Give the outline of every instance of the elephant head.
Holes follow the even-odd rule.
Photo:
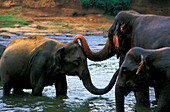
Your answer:
[[[138,17],[139,13],[138,13],[134,11],[121,11],[116,15],[115,20],[113,24],[108,31],[108,35],[106,43],[104,47],[101,51],[95,53],[91,51],[84,37],[80,35],[75,36],[74,41],[75,42],[77,42],[77,39],[80,39],[82,46],[83,50],[84,50],[87,57],[88,58],[93,61],[100,61],[105,60],[116,54],[120,54],[120,51],[124,53],[125,52],[127,52],[130,48],[131,44],[130,43],[130,39],[132,28],[132,24],[134,20]],[[116,46],[116,50],[115,48]]]
[[[90,76],[89,69],[88,71],[87,59],[81,47],[78,43],[72,42],[68,42],[70,43],[67,43],[59,49],[57,51],[55,54],[55,71],[60,74],[74,75],[78,75],[79,77],[82,81],[86,89],[90,92],[97,95],[101,95],[106,93],[111,90],[115,82],[115,78],[113,77],[107,87],[103,89],[99,89],[95,87],[92,83]]]
[[[120,12],[116,15],[115,20],[112,26],[110,27],[109,32],[110,33],[112,33],[108,35],[114,35],[113,41],[115,46],[116,50],[117,57],[121,56],[119,55],[121,54],[125,55],[129,49],[130,49],[132,45],[131,46],[132,41],[131,39],[133,35],[132,34],[132,30],[135,19],[139,16],[139,13],[138,13],[134,11],[122,11]]]
[[[149,78],[149,74],[150,66],[149,64],[151,60],[151,59],[149,58],[154,56],[154,51],[148,52],[146,52],[143,48],[135,47],[128,51],[128,53],[127,53],[124,61],[120,68],[119,74],[118,76],[118,80],[116,84],[115,92],[116,100],[116,108],[117,112],[123,112],[124,110],[124,96],[128,95],[129,93],[129,92],[133,91],[137,92],[143,88],[143,87],[148,86]]]
[[[139,14],[140,13],[138,13],[134,11],[123,11],[119,13],[118,13],[113,24],[110,28],[108,32],[108,35],[106,43],[104,47],[101,51],[97,52],[92,52],[89,47],[85,38],[81,35],[79,35],[75,36],[73,40],[74,42],[78,42],[78,38],[79,40],[80,38],[81,46],[87,58],[93,61],[100,61],[105,60],[117,54],[117,58],[118,57],[122,54],[124,55],[120,58],[120,60],[119,64],[121,65],[124,59],[124,56],[126,53],[131,47],[131,38],[132,24]],[[118,75],[118,71],[117,71],[114,76],[115,78],[115,82]]]

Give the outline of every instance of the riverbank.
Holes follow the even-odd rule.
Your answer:
[[[77,0],[71,1],[73,0],[65,0],[65,3],[64,1],[50,2],[45,3],[45,4],[40,1],[33,4],[30,0],[30,2],[26,1],[23,4],[22,0],[21,3],[16,1],[16,2],[12,1],[14,2],[7,1],[2,3],[0,9],[1,10],[0,15],[1,16],[6,16],[6,18],[3,17],[3,21],[0,20],[0,34],[1,36],[5,35],[10,36],[18,36],[39,35],[71,35],[75,34],[96,35],[105,35],[112,24],[114,20],[114,17],[105,16],[103,10],[97,9],[92,8],[88,9],[83,8],[80,2]],[[52,6],[53,2],[55,7],[50,7]],[[37,5],[34,7],[29,7],[33,5]],[[45,5],[47,6],[39,7],[41,5]]]
[[[30,24],[28,26],[20,27],[19,28],[19,24],[16,23],[13,28],[6,27],[0,28],[0,35],[2,36],[6,35],[7,36],[19,36],[38,35],[65,35],[70,36],[75,34],[94,35],[107,35],[107,32],[114,20],[114,18],[113,17],[109,17],[102,15],[99,14],[95,15],[90,15],[75,17],[35,17],[28,20],[30,20]]]

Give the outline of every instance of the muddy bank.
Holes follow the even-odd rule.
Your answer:
[[[100,35],[108,37],[107,36],[107,31],[84,31],[78,30],[80,31],[76,30],[40,30],[36,28],[32,28],[27,26],[28,27],[18,28],[1,28],[0,31],[0,36],[3,36],[4,38],[14,36],[27,36],[34,35],[49,36],[65,36],[70,37],[75,35],[76,34],[80,34],[88,36],[89,35]]]
[[[88,16],[80,17],[43,17],[39,17],[35,20],[30,22],[32,23],[27,26],[21,27],[17,23],[13,25],[15,28],[0,28],[0,35],[17,36],[37,35],[69,35],[76,34],[95,35],[106,35],[108,30],[111,26],[114,20],[114,18],[101,15],[86,15]],[[21,28],[16,28],[18,27],[20,27]]]

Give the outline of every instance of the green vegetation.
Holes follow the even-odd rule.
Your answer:
[[[18,27],[26,26],[30,24],[30,21],[26,20],[25,19],[14,16],[0,16],[0,28],[7,27],[15,28]]]
[[[52,29],[65,29],[62,27],[52,27]]]
[[[65,24],[61,23],[57,21],[53,21],[55,22],[49,22],[51,23],[45,22],[35,22],[35,24],[37,24],[39,26],[38,29],[44,29],[42,30],[49,29],[73,29],[74,28],[73,25]]]
[[[83,27],[83,25],[81,23],[80,25],[76,25],[79,27]]]
[[[69,29],[73,29],[73,26],[68,24],[64,24],[61,26]]]
[[[54,22],[50,24],[52,25],[59,26],[52,29],[61,29],[65,28],[69,29],[73,29],[73,26],[68,24],[63,24],[57,21]]]
[[[62,26],[63,24],[57,21],[56,21],[51,24],[53,25],[57,25]]]
[[[84,8],[90,8],[94,7],[99,9],[103,9],[105,12],[105,14],[112,15],[112,16],[116,15],[119,11],[124,10],[130,9],[129,8],[129,6],[130,0],[79,0],[82,4]]]
[[[90,28],[90,26],[86,26],[88,25],[84,26],[86,28]]]
[[[24,9],[20,8],[15,8],[13,9],[9,10],[11,11],[7,11],[7,13],[13,15],[13,16],[19,14],[20,14],[20,12]]]

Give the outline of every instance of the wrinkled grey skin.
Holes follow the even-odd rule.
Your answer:
[[[85,53],[88,59],[95,61],[100,61],[105,60],[115,55],[117,55],[118,58],[119,56],[119,63],[120,67],[128,50],[132,48],[133,47],[141,47],[147,49],[156,49],[164,47],[170,47],[170,17],[160,16],[157,15],[141,14],[137,12],[133,11],[121,11],[115,16],[115,20],[108,32],[108,35],[106,43],[103,49],[95,53],[90,50],[87,43],[82,41],[84,40],[80,38],[83,47],[83,50],[86,51]],[[135,92],[135,97],[138,105],[145,107],[150,107],[149,94],[149,88],[147,85],[144,89],[139,92]],[[115,48],[114,39],[118,36],[119,43],[119,47]],[[119,68],[114,75],[116,80],[119,70]],[[157,92],[156,95],[157,97]]]
[[[22,93],[22,89],[32,89],[32,95],[42,95],[43,88],[48,85],[55,83],[56,95],[66,95],[67,91],[66,75],[78,75],[81,80],[82,80],[84,85],[87,90],[94,94],[100,95],[109,92],[112,87],[115,81],[111,81],[107,87],[103,89],[98,89],[92,84],[87,64],[87,60],[84,54],[82,49],[79,44],[74,42],[64,43],[59,42],[56,40],[45,37],[39,36],[30,36],[32,37],[18,39],[11,41],[5,50],[1,58],[0,65],[0,73],[2,81],[4,95],[9,94],[12,87],[14,89],[13,93]]]
[[[122,65],[121,65],[118,77],[118,81],[117,81],[115,90],[116,102],[116,111],[119,112],[124,112],[124,95],[128,95],[129,92],[134,91],[138,91],[145,87],[146,85],[151,86],[155,88],[159,94],[157,100],[158,101],[157,105],[156,112],[168,112],[170,109],[170,105],[169,107],[170,101],[170,93],[169,95],[170,89],[170,47],[160,48],[162,49],[151,50],[147,50],[139,47],[135,47],[128,51],[128,52]],[[136,74],[138,68],[141,63],[143,63],[143,65],[140,71]]]
[[[117,49],[116,55],[117,53],[117,57],[120,57],[120,65],[121,65],[128,50],[133,47],[141,47],[147,49],[156,49],[164,47],[170,47],[170,17],[160,16],[156,15],[142,14],[137,13],[139,12],[131,11],[121,11],[116,15],[115,20],[113,24],[109,30],[109,38],[111,38],[114,36],[113,40],[116,36],[118,36],[119,42],[119,47],[115,49]],[[146,87],[142,90],[138,92],[135,92],[135,96],[137,104],[136,108],[137,107],[140,106],[146,107],[150,107],[149,94],[149,88],[148,86],[144,86]],[[158,93],[156,91],[158,90],[155,90],[156,94],[156,98],[158,97]]]

